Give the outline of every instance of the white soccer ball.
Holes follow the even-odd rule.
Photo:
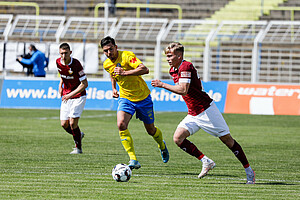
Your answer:
[[[132,172],[129,166],[125,164],[117,164],[112,170],[112,176],[115,181],[120,182],[127,182],[131,177],[132,176]]]

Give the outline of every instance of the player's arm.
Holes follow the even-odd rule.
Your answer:
[[[118,98],[119,96],[118,92],[116,88],[116,80],[111,76],[110,75],[111,81],[113,94],[113,98]]]
[[[149,73],[149,69],[142,63],[140,64],[134,69],[125,71],[124,69],[120,67],[116,67],[114,71],[117,75],[125,76],[140,75],[148,74]]]
[[[59,88],[59,92],[60,96],[63,96],[63,81],[61,77],[60,79]]]
[[[85,79],[81,81],[80,85],[74,90],[68,94],[63,96],[62,100],[65,101],[72,98],[72,97],[81,92],[85,90],[88,86],[88,82],[86,78]]]
[[[191,83],[188,83],[182,82],[177,85],[171,85],[163,82],[159,80],[152,80],[151,83],[152,86],[155,87],[163,88],[177,94],[185,96],[187,94],[190,84]]]

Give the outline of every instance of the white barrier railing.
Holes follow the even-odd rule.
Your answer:
[[[134,51],[138,56],[150,69],[150,75],[145,78],[160,78],[169,79],[168,71],[169,67],[163,55],[163,49],[169,42],[176,41],[181,42],[185,47],[185,59],[193,63],[204,81],[224,81],[245,82],[300,83],[300,55],[299,51],[300,39],[300,22],[284,21],[225,21],[219,22],[211,20],[176,20],[140,18],[108,18],[107,23],[105,18],[70,17],[65,24],[65,17],[49,16],[39,16],[19,15],[15,17],[12,24],[12,16],[0,15],[0,19],[6,19],[5,25],[1,24],[2,34],[6,42],[22,41],[28,43],[32,41],[47,41],[51,44],[57,45],[61,40],[86,43],[88,41],[97,45],[102,38],[106,36],[104,30],[105,23],[108,29],[107,33],[117,40],[119,48]],[[6,46],[1,44],[0,53],[1,64],[0,71],[7,68],[4,61],[8,55],[4,53]],[[102,70],[101,65],[96,70]]]

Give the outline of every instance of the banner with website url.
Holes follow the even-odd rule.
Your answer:
[[[238,84],[228,83],[227,97],[225,107],[225,113],[257,114],[272,115],[300,115],[300,85],[288,85],[266,84]]]
[[[0,103],[0,107],[5,108],[30,108],[53,109],[60,109],[61,99],[58,90],[59,80],[12,80],[4,80],[1,93]],[[87,100],[85,109],[96,110],[117,110],[117,99],[112,98],[112,90],[110,81],[89,81],[89,85],[87,89]],[[154,111],[170,111],[187,112],[187,108],[181,96],[160,88],[155,88],[151,86],[150,81],[146,81],[147,84],[151,92],[152,99],[154,103]],[[221,112],[224,112],[224,110],[227,88],[227,82],[204,82],[203,86],[205,90],[215,101]],[[165,83],[173,84],[173,81],[169,80]]]

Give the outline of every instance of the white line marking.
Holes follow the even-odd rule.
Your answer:
[[[60,174],[67,175],[90,175],[107,176],[111,176],[111,173],[93,173],[73,172],[44,172],[24,171],[15,171],[11,172],[10,170],[4,170],[5,173],[27,174],[55,174],[62,175]],[[141,174],[137,174],[133,173],[133,176],[142,177],[154,177],[173,178],[181,178],[198,179],[197,176],[177,175],[173,176],[169,175],[153,175]],[[300,181],[296,180],[281,180],[263,179],[256,179],[256,182],[269,182],[288,183],[300,183]],[[231,178],[225,178],[213,177],[213,175],[210,177],[207,176],[203,179],[220,180],[229,180],[244,181],[247,179]]]

